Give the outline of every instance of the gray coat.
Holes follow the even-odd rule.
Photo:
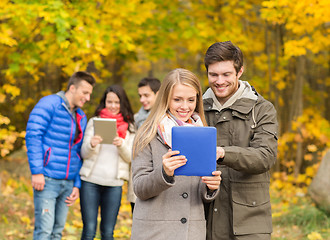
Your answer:
[[[156,137],[150,142],[146,148],[142,150],[132,162],[134,192],[138,196],[134,210],[131,239],[136,240],[140,239],[143,240],[153,239],[162,240],[205,240],[206,234],[206,225],[203,205],[203,201],[210,201],[214,199],[218,191],[213,192],[212,196],[207,195],[207,188],[205,184],[201,182],[200,177],[176,176],[172,178],[164,177],[162,165],[162,156],[168,151],[168,147],[163,144],[159,136]]]
[[[230,106],[219,111],[213,103],[213,98],[204,96],[204,104],[205,114],[208,125],[217,127],[217,138],[218,146],[222,146],[225,151],[225,156],[222,162],[219,162],[218,169],[222,171],[222,179],[220,192],[218,196],[209,206],[207,229],[207,240],[220,240],[235,239],[233,235],[262,234],[269,240],[272,229],[272,220],[269,190],[270,175],[269,171],[276,161],[277,149],[277,127],[276,110],[272,104],[254,91],[250,90],[245,95],[238,99]]]

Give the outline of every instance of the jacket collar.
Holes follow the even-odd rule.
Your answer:
[[[64,91],[60,91],[55,94],[57,95],[63,100],[62,104],[68,112],[72,115],[75,120],[76,118],[76,113],[81,114],[79,115],[83,115],[83,112],[77,107],[73,108],[72,112],[70,109],[70,105],[69,102],[66,97]]]
[[[135,116],[135,123],[137,127],[137,128],[141,127],[141,126],[146,119],[149,115],[150,111],[145,110],[143,107],[141,107],[137,114]]]
[[[260,97],[260,96],[256,91],[248,82],[239,80],[241,87],[243,84],[244,88],[244,89],[241,94],[233,104],[223,108],[224,109],[231,109],[239,112],[243,114],[246,114],[250,112]],[[213,90],[209,88],[204,94],[203,96],[204,110],[207,111],[222,111],[216,106],[219,104],[215,104],[215,101],[218,101],[212,91]]]

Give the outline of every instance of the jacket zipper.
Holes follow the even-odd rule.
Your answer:
[[[73,119],[71,119],[72,122],[71,127],[71,131],[69,145],[69,152],[68,161],[66,175],[65,179],[68,179],[70,165],[71,159],[71,152],[72,146],[71,144],[73,132],[73,124],[74,126],[73,121]]]
[[[48,164],[51,152],[51,148],[49,147],[46,151],[44,155],[44,161],[43,165],[44,167]]]
[[[69,145],[69,151],[68,162],[67,166],[66,175],[65,179],[68,179],[69,172],[71,160],[71,151],[74,144],[75,146],[75,143],[72,144],[72,140],[73,130],[74,123],[73,121],[74,119],[71,113],[65,104],[62,103],[62,104],[68,112],[70,114],[71,118],[71,123],[72,121],[71,127],[71,131]],[[79,127],[81,132],[81,127],[78,123],[78,119],[77,118],[77,123]],[[79,119],[80,122],[82,120],[80,119]],[[82,139],[79,140],[82,141]]]

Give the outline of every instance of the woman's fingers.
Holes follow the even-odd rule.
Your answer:
[[[90,143],[92,147],[94,147],[100,143],[100,141],[101,143],[103,139],[98,135],[96,135],[91,138],[91,142]]]
[[[169,158],[174,155],[177,155],[181,152],[177,151],[173,151],[170,149],[169,148],[168,152],[163,155],[163,159],[168,158]]]
[[[186,164],[187,160],[185,156],[183,155],[176,155],[179,154],[179,151],[173,151],[169,150],[166,154],[163,155],[163,167],[167,175],[172,176],[174,175],[174,170]]]
[[[173,170],[185,164],[186,164],[187,160],[185,157],[186,156],[175,156],[177,157],[168,158],[170,159],[166,159],[162,162],[169,168],[172,168]]]
[[[206,184],[209,189],[214,190],[218,189],[221,182],[221,172],[219,171],[214,171],[213,173],[212,171],[213,176],[204,176],[202,177],[202,181]]]
[[[124,139],[120,137],[118,137],[118,136],[114,138],[113,143],[115,146],[120,147],[123,143]]]

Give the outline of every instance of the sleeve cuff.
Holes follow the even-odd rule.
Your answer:
[[[221,157],[223,158],[219,158],[217,161],[217,164],[220,164],[222,161],[223,163],[224,157]]]
[[[174,176],[168,176],[163,168],[162,169],[163,176],[166,182],[173,184],[174,182]]]

